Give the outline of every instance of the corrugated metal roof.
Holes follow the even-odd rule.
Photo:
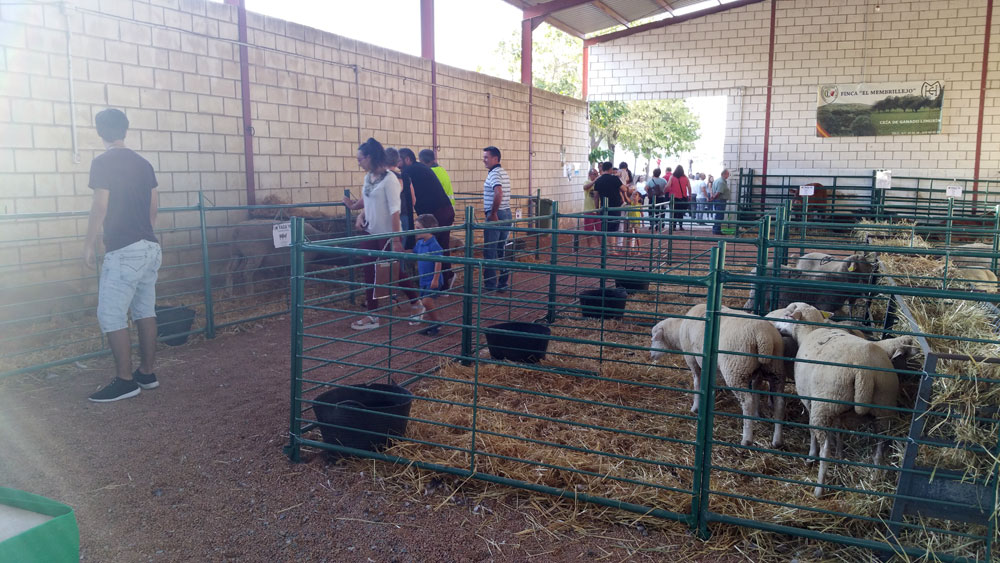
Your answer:
[[[586,35],[592,33],[586,30],[599,30],[621,25],[619,22],[613,19],[603,11],[595,5],[591,3],[587,3],[579,6],[558,12],[546,19],[554,19]]]
[[[593,36],[599,32],[608,33],[627,29],[619,20],[607,12],[613,12],[629,23],[628,27],[644,23],[652,19],[661,19],[684,15],[695,15],[701,11],[723,7],[736,0],[588,0],[551,13],[545,17],[545,21],[564,30],[574,30],[587,37]],[[550,4],[554,6],[574,4],[571,0],[503,0],[508,3],[522,9]],[[608,10],[602,9],[602,5]]]

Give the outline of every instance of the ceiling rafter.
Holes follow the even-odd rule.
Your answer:
[[[627,28],[629,28],[631,22],[627,19],[600,0],[594,0],[593,4],[610,17],[618,22]]]
[[[736,1],[683,15],[656,21],[615,32],[594,36],[584,41],[585,47],[618,39],[649,30],[678,24],[698,18],[717,13],[758,3],[765,0],[738,0]]]
[[[523,19],[548,16],[556,12],[585,4],[590,4],[594,0],[551,0],[547,2],[528,7],[523,10]]]
[[[674,9],[670,3],[665,0],[654,0],[654,2],[665,10],[666,10],[669,15],[674,16]]]
[[[580,39],[585,39],[585,34],[574,28],[553,17],[548,17],[544,21],[553,27]]]

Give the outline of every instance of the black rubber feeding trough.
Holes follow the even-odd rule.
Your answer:
[[[490,326],[484,331],[491,357],[498,360],[527,363],[537,363],[545,357],[551,333],[550,328],[542,324],[523,322],[508,322]],[[509,331],[507,334],[498,331]],[[519,334],[511,334],[512,331]]]
[[[329,404],[314,404],[314,410],[324,442],[367,451],[380,451],[386,447],[391,436],[404,436],[413,396],[408,389],[393,384],[349,385],[328,390],[317,397],[316,401]],[[333,455],[344,455],[334,451]]]
[[[186,343],[196,315],[196,311],[192,308],[180,306],[156,306],[157,335],[164,338],[163,343],[172,346],[178,346]]]
[[[630,294],[635,292],[648,290],[649,284],[649,280],[636,280],[616,279],[615,282],[617,288],[624,289]],[[645,272],[647,270],[629,269],[630,272]]]
[[[627,289],[617,288],[605,288],[583,291],[579,295],[583,316],[589,318],[619,319],[623,317],[628,295]]]

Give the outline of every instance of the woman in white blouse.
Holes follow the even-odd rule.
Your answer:
[[[357,153],[358,164],[366,173],[360,201],[345,197],[344,202],[350,209],[363,209],[358,217],[356,224],[364,235],[386,235],[385,238],[370,239],[361,244],[361,248],[372,250],[392,250],[398,252],[403,252],[400,215],[401,203],[400,198],[401,186],[397,177],[387,169],[384,147],[372,137],[359,146]],[[370,313],[379,307],[375,293],[375,258],[365,257],[362,266],[366,288],[365,292],[367,309]],[[379,318],[369,315],[352,323],[351,328],[358,331],[379,328]],[[408,280],[399,284],[405,286],[413,286]],[[378,280],[379,285],[389,280]]]

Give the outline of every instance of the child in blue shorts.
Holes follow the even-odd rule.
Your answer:
[[[426,309],[424,318],[431,323],[429,327],[421,331],[423,335],[432,336],[438,335],[440,328],[438,314],[435,308],[434,300],[442,288],[442,263],[435,261],[424,261],[418,260],[417,265],[419,280],[421,303]],[[413,252],[418,255],[429,254],[443,255],[443,250],[432,233],[417,234],[417,240]],[[440,225],[433,214],[422,214],[416,218],[414,225],[415,229],[424,229],[435,228]]]

